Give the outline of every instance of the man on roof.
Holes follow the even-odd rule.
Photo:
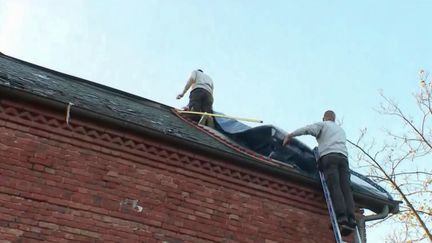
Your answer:
[[[311,135],[315,137],[318,143],[318,147],[320,158],[318,164],[318,168],[323,171],[328,185],[338,222],[341,228],[341,233],[348,235],[355,229],[356,223],[354,209],[354,202],[351,188],[349,167],[348,163],[345,131],[338,125],[335,122],[336,115],[333,111],[329,110],[324,113],[323,122],[318,122],[298,129],[286,135],[283,142],[284,147],[294,137],[304,135]]]
[[[177,99],[181,99],[191,87],[191,91],[189,96],[189,100],[188,109],[192,111],[201,112],[213,113],[213,107],[212,109],[213,101],[213,88],[214,90],[213,82],[209,75],[205,74],[201,69],[197,69],[192,72],[183,90],[183,92],[177,95]],[[190,118],[198,122],[201,116],[195,115]]]

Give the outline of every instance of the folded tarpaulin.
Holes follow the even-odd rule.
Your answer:
[[[282,147],[282,143],[286,133],[281,129],[271,125],[265,125],[254,127],[250,127],[236,120],[218,117],[215,117],[215,129],[222,133],[229,138],[240,145],[245,147],[262,155],[281,162],[290,164],[299,170],[299,172],[318,179],[318,176],[315,157],[312,149],[294,137],[288,145]],[[393,200],[390,194],[384,189],[365,176],[351,170],[351,180],[353,191],[368,195],[374,197],[389,200]]]

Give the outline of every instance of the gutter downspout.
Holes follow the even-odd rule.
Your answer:
[[[358,225],[360,236],[362,240],[362,242],[357,242],[357,240],[356,238],[355,243],[366,243],[366,222],[369,221],[378,220],[383,219],[387,217],[389,213],[389,206],[387,205],[385,205],[382,210],[379,214],[370,215],[368,216],[364,216],[359,219]]]

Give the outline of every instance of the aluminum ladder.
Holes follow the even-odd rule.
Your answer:
[[[336,213],[335,212],[330,194],[325,178],[325,177],[322,171],[318,170],[320,179],[324,194],[329,214],[331,221],[332,227],[334,234],[336,242],[337,243],[345,243],[347,242],[343,241],[337,221]],[[355,243],[363,243],[358,228],[356,224],[355,230],[355,234],[354,239],[355,239]],[[319,154],[318,149],[316,146],[313,150],[315,158],[318,164],[319,157],[320,158]]]

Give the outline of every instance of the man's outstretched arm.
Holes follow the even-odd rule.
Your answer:
[[[319,134],[323,126],[323,124],[322,122],[318,122],[298,129],[292,132],[293,133],[288,133],[285,137],[283,142],[283,146],[284,146],[289,143],[292,138],[298,136],[307,135],[311,135],[315,137],[317,137]]]
[[[183,91],[178,96],[177,94],[177,99],[181,99],[184,95],[195,82],[195,77],[194,79],[193,75],[191,75],[188,81],[185,86]]]

